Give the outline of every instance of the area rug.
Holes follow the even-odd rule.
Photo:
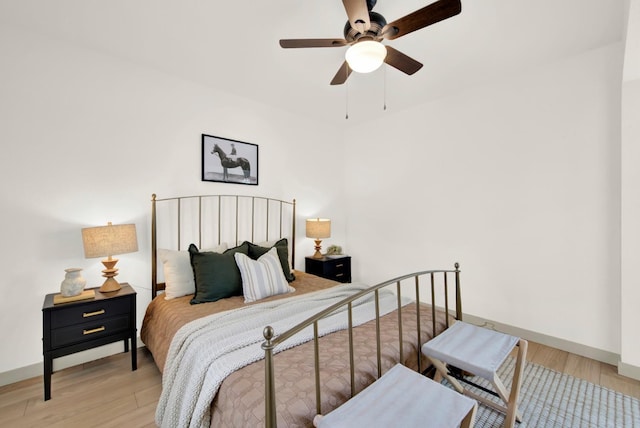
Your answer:
[[[523,418],[522,423],[516,423],[516,428],[599,428],[603,427],[620,428],[640,428],[640,400],[569,375],[560,373],[532,363],[526,363],[520,395],[519,408]],[[481,428],[500,428],[504,421],[504,415],[484,405],[479,405],[475,426]],[[515,360],[510,356],[499,371],[500,377],[509,389]],[[472,378],[471,380],[487,388],[490,384],[482,379]],[[474,390],[479,394],[494,399],[498,402],[497,398],[479,390]]]

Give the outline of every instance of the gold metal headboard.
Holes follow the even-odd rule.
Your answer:
[[[235,195],[193,195],[158,199],[156,194],[152,194],[151,226],[152,290],[152,298],[164,289],[164,283],[158,283],[158,262],[157,258],[159,245],[179,250],[185,249],[192,241],[200,247],[206,242],[220,244],[224,242],[237,245],[245,240],[253,242],[259,239],[265,241],[275,239],[288,238],[290,247],[290,262],[293,270],[295,259],[296,218],[296,202],[261,196]],[[160,208],[167,217],[165,222],[168,229],[159,233],[159,212]],[[164,238],[164,242],[159,244],[159,234]],[[192,232],[187,235],[186,230]]]

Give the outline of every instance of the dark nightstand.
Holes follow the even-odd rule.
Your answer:
[[[96,290],[94,299],[54,305],[53,298],[57,293],[48,294],[45,298],[43,308],[44,399],[45,401],[51,399],[51,378],[53,366],[53,359],[118,341],[124,340],[124,352],[129,352],[129,340],[131,340],[131,357],[132,371],[137,369],[136,292],[128,283],[121,283],[122,288],[116,292],[102,293]]]
[[[348,283],[351,282],[351,256],[342,256],[340,257],[325,257],[318,259],[310,257],[305,257],[305,272],[344,283]]]

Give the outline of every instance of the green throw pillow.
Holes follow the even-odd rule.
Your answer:
[[[276,248],[278,256],[284,275],[288,282],[294,281],[295,277],[290,268],[288,252],[288,242],[286,238],[282,238],[271,247],[263,247],[246,241],[242,244],[248,244],[249,251],[248,255],[251,259],[256,260],[267,252],[272,248]]]
[[[233,254],[238,252],[248,255],[249,246],[246,242],[238,246],[227,250],[222,254],[211,252],[200,252],[195,244],[189,246],[190,261],[193,269],[196,292],[190,303],[194,304],[217,301],[223,298],[242,295],[243,290],[242,285],[242,279]]]

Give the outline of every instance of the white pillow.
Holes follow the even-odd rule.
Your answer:
[[[267,252],[256,260],[253,260],[248,256],[239,252],[234,253],[235,260],[242,278],[243,292],[245,299],[245,303],[250,303],[271,296],[295,291],[295,289],[289,286],[282,269],[276,248],[272,248]]]
[[[191,295],[195,293],[194,273],[190,261],[189,251],[182,251],[163,249],[158,249],[158,259],[162,262],[164,275],[165,287],[164,299],[168,300],[187,295]],[[210,249],[200,250],[211,252],[222,253],[228,249],[227,244],[222,244],[217,247]]]

